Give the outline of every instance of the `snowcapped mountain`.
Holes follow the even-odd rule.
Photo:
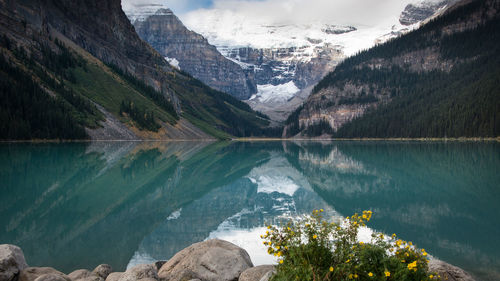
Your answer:
[[[333,11],[331,16],[305,20],[286,19],[266,16],[261,7],[252,13],[252,6],[242,8],[226,7],[219,5],[211,9],[200,9],[179,16],[185,26],[191,30],[200,34],[226,58],[239,65],[245,73],[254,73],[249,77],[254,80],[249,84],[257,85],[257,93],[247,97],[250,105],[255,109],[265,113],[275,120],[281,121],[306,99],[314,85],[346,57],[417,28],[422,22],[440,12],[457,0],[394,0],[372,12],[366,7],[356,16],[349,15],[354,11]],[[131,22],[144,21],[154,15],[159,8],[165,8],[162,0],[152,0],[146,4],[124,4],[123,8]],[[259,2],[244,2],[248,5],[260,5]],[[195,73],[188,72],[197,77],[196,69],[192,68]],[[330,11],[322,12],[328,15]]]
[[[298,106],[307,95],[311,87],[346,57],[417,28],[421,22],[437,13],[456,0],[402,0],[388,12],[369,22],[336,19],[300,22],[292,21],[274,22],[267,17],[256,17],[241,10],[217,8],[196,10],[180,17],[187,27],[201,34],[226,57],[238,63],[245,69],[253,69],[259,92],[250,98],[249,103],[253,108],[262,111],[275,119],[283,120],[293,107]]]

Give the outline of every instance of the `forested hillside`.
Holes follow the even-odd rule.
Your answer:
[[[310,136],[329,134],[335,137],[488,137],[500,136],[500,32],[499,1],[487,0],[485,1],[468,1],[451,8],[448,12],[413,32],[363,52],[346,60],[316,86],[311,96],[303,106],[290,116],[286,132],[290,137],[298,133]]]
[[[269,121],[267,117],[254,111],[246,104],[227,94],[212,89],[186,73],[178,70],[168,64],[162,56],[141,40],[121,9],[120,0],[88,1],[51,0],[47,1],[31,0],[22,2],[12,1],[0,2],[0,140],[61,139],[200,139],[276,135],[281,133],[279,129],[267,128]]]

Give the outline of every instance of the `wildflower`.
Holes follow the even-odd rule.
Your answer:
[[[282,263],[285,261],[281,260],[279,262],[280,264],[284,264]]]
[[[367,219],[367,217],[364,213],[362,216],[363,219]]]
[[[348,263],[350,262],[350,259],[349,259],[345,262]]]
[[[428,278],[433,279],[434,276],[432,274],[428,276],[430,277]]]
[[[356,274],[354,274],[354,278],[357,279],[358,277],[358,275]]]
[[[407,266],[408,270],[412,270],[416,271],[417,263],[417,261],[415,261],[413,262],[408,264]]]
[[[313,235],[313,239],[317,239],[317,235]]]
[[[349,279],[353,279],[353,274],[349,274]]]
[[[373,273],[371,272],[369,272],[368,275],[369,277],[373,277]]]
[[[331,272],[333,272],[334,268],[332,267],[330,267],[329,270]]]
[[[384,272],[386,277],[390,277],[390,275],[391,275],[389,271],[386,271]]]
[[[321,209],[320,208],[320,212],[323,212],[325,210]]]

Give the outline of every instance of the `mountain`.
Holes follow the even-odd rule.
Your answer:
[[[299,106],[309,95],[313,86],[317,83],[339,63],[347,57],[363,50],[417,28],[422,22],[438,13],[456,0],[446,1],[429,0],[425,1],[406,0],[398,3],[382,16],[368,22],[364,19],[337,18],[340,13],[332,9],[331,16],[302,21],[299,19],[273,20],[280,15],[274,15],[271,19],[258,13],[265,13],[259,5],[253,8],[258,12],[251,14],[244,9],[227,9],[219,7],[210,9],[196,10],[180,17],[188,28],[201,34],[227,58],[239,64],[243,68],[254,72],[258,92],[247,101],[253,108],[262,112],[277,120],[285,120],[289,113]],[[353,15],[352,18],[358,18],[361,16]],[[283,13],[287,10],[284,6]]]
[[[317,85],[305,103],[288,118],[284,134],[288,136],[301,135],[315,136],[326,135],[337,137],[496,137],[500,135],[500,35],[498,31],[500,27],[500,2],[494,0],[474,1],[467,0],[459,2],[417,30],[349,58],[340,64]]]
[[[269,121],[252,110],[249,106],[226,94],[212,89],[190,75],[173,67],[157,52],[139,37],[123,11],[119,0],[96,1],[41,0],[12,1],[0,1],[0,94],[0,139],[188,139],[229,138],[233,136],[262,135]]]
[[[254,76],[254,73],[243,69],[236,63],[226,58],[220,54],[214,46],[210,45],[204,37],[187,29],[171,10],[162,8],[157,10],[154,14],[150,15],[140,13],[141,17],[131,12],[130,17],[139,36],[154,48],[172,64],[189,73],[198,79],[217,90],[228,93],[239,99],[247,99],[257,92]]]

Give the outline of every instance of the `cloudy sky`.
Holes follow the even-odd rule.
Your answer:
[[[419,1],[417,0],[122,0],[124,9],[131,5],[154,3],[160,3],[171,8],[174,12],[182,18],[185,14],[196,10],[213,8],[231,10],[250,17],[258,17],[270,19],[277,22],[284,21],[304,21],[332,19],[337,19],[341,22],[351,22],[365,24],[372,24],[372,22],[378,22],[385,17],[395,14],[395,11],[401,11],[408,3]]]

